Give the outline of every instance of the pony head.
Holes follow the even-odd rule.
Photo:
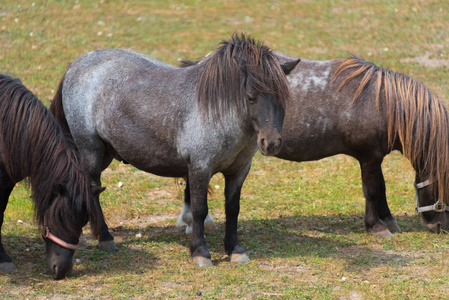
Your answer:
[[[251,128],[257,133],[257,144],[262,154],[267,155],[277,155],[282,145],[282,139],[281,135],[285,111],[285,104],[290,96],[289,86],[286,77],[295,67],[301,59],[294,59],[281,64],[276,54],[263,44],[244,34],[234,34],[230,41],[223,41],[217,50],[198,62],[183,62],[183,66],[190,66],[198,63],[204,65],[204,70],[200,75],[197,90],[198,103],[205,115],[211,115],[214,120],[219,120],[230,114],[236,114],[249,121]]]
[[[74,252],[79,246],[79,239],[82,232],[82,228],[86,225],[90,218],[91,213],[88,208],[84,203],[95,202],[95,198],[105,189],[99,187],[93,186],[91,191],[86,193],[72,194],[73,190],[62,185],[56,185],[53,189],[53,194],[52,207],[46,211],[43,221],[43,227],[42,236],[46,245],[46,252],[49,272],[56,280],[64,278],[71,272],[73,265],[73,258]],[[71,203],[71,206],[63,205],[59,205],[63,203]],[[94,236],[98,236],[98,232],[93,232]],[[86,197],[90,199],[82,199]]]
[[[420,215],[422,221],[431,233],[440,233],[449,231],[449,206],[440,199],[436,190],[438,189],[437,185],[432,183],[431,180],[423,178],[429,178],[426,176],[424,177],[417,174],[414,185],[416,194],[415,198],[416,206],[416,210]]]

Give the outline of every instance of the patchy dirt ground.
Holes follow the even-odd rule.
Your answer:
[[[419,56],[411,58],[404,58],[400,59],[400,62],[407,63],[417,63],[422,66],[436,68],[445,66],[449,66],[449,52],[445,51],[445,45],[441,44],[435,44],[428,47],[432,49],[432,51],[428,51]],[[448,44],[449,46],[449,39]]]

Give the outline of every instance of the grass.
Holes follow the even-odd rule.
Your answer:
[[[104,173],[103,180],[108,189],[102,195],[103,210],[120,249],[116,253],[105,253],[96,249],[96,242],[89,238],[86,246],[76,252],[74,270],[69,278],[56,282],[45,274],[46,263],[43,243],[34,222],[29,189],[25,183],[19,183],[11,196],[2,230],[2,241],[20,271],[10,274],[0,274],[0,292],[3,298],[19,299],[72,298],[144,298],[265,299],[269,298],[332,299],[445,299],[449,288],[449,262],[445,259],[449,246],[447,235],[432,235],[425,230],[414,211],[413,171],[406,159],[394,152],[383,163],[390,207],[404,232],[386,240],[366,235],[363,226],[364,203],[358,164],[353,158],[340,156],[299,164],[256,155],[242,194],[239,228],[240,239],[252,260],[247,265],[230,265],[223,251],[224,220],[222,175],[215,176],[210,184],[215,190],[209,201],[210,210],[219,228],[206,233],[215,268],[200,269],[192,265],[188,251],[189,237],[174,225],[182,204],[182,189],[175,180],[153,176],[115,162]],[[448,66],[432,67],[414,61],[429,52],[429,59],[447,60],[449,53],[449,3],[445,1],[385,1],[258,1],[161,1],[78,0],[74,1],[17,1],[5,0],[0,3],[0,71],[16,76],[48,106],[68,63],[86,52],[101,48],[127,48],[173,64],[180,59],[199,59],[216,48],[217,44],[237,30],[250,33],[274,49],[290,55],[320,60],[345,57],[352,52],[378,64],[412,76],[429,87],[448,104],[449,92],[447,86]]]

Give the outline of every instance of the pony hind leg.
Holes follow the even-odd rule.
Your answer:
[[[366,230],[370,233],[380,237],[389,237],[393,236],[392,232],[401,232],[401,230],[393,216],[392,216],[386,200],[386,192],[385,183],[381,167],[382,159],[371,158],[367,160],[359,160],[361,166],[363,190],[366,201],[365,219],[364,221]]]
[[[118,250],[117,249],[117,247],[115,243],[114,238],[110,232],[108,226],[105,221],[103,211],[102,211],[99,199],[99,194],[94,196],[99,205],[101,213],[102,224],[100,234],[98,247],[102,250],[110,252]],[[112,157],[105,157],[103,160],[103,165],[102,170],[106,168],[112,161]],[[101,188],[101,172],[94,177],[94,181],[97,186]]]
[[[105,149],[107,148],[102,141],[97,141],[96,147],[92,147],[90,151],[87,154],[86,151],[82,151],[82,155],[84,162],[87,166],[90,171],[90,175],[92,179],[92,186],[97,188],[97,190],[101,191],[101,174],[103,170],[107,168],[113,159],[113,155]],[[94,196],[100,208],[101,218],[101,222],[102,222],[98,246],[100,250],[111,252],[117,250],[117,247],[106,223],[99,199],[100,193],[96,193]]]
[[[98,246],[100,250],[111,252],[116,251],[117,247],[114,241],[114,238],[109,231],[108,225],[106,224],[102,210],[100,205],[101,217],[101,222],[102,222]],[[95,198],[100,204],[99,199],[99,195],[96,195]]]
[[[14,184],[10,179],[6,172],[4,168],[0,168],[0,272],[10,272],[18,270],[14,264],[13,265],[12,259],[6,252],[4,248],[2,243],[1,232],[1,228],[3,224],[4,217],[4,213],[7,205],[10,194],[13,190]]]
[[[186,187],[184,191],[184,205],[182,211],[178,217],[177,222],[178,227],[186,226],[185,233],[190,235],[192,232],[192,228],[193,218],[191,210],[190,190],[188,178],[185,178]],[[217,227],[209,213],[208,213],[204,222],[204,228],[210,230],[217,229]]]

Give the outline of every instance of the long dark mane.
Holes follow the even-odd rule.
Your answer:
[[[379,109],[381,99],[385,101],[385,105],[388,115],[388,130],[389,142],[391,146],[399,139],[404,156],[410,160],[416,171],[420,174],[429,174],[434,191],[438,190],[438,197],[448,204],[449,170],[449,119],[447,110],[435,95],[421,83],[406,75],[379,67],[356,56],[341,60],[335,72],[335,79],[340,75],[344,76],[339,89],[353,81],[359,82],[359,86],[354,95],[353,102],[362,97],[365,89],[369,84],[376,88],[376,104]]]
[[[198,62],[189,62],[185,61],[181,63],[182,67],[196,65],[203,68],[197,84],[197,99],[200,106],[206,115],[210,112],[214,117],[219,118],[222,114],[230,111],[241,112],[246,112],[248,103],[245,101],[246,91],[245,84],[249,82],[256,92],[275,95],[280,106],[283,107],[289,96],[289,86],[284,72],[274,53],[266,46],[247,35],[234,33],[230,41],[223,41],[218,49]],[[244,77],[242,75],[243,69],[247,79],[245,83]]]
[[[98,235],[100,227],[99,218],[99,208],[92,194],[89,177],[82,167],[77,153],[71,146],[60,127],[47,109],[18,79],[14,79],[6,75],[0,74],[0,142],[1,160],[5,167],[8,174],[14,182],[18,182],[27,177],[31,185],[36,219],[40,225],[44,225],[44,219],[48,227],[53,228],[62,227],[71,232],[76,233],[73,222],[77,217],[82,216],[89,218],[93,234]]]

